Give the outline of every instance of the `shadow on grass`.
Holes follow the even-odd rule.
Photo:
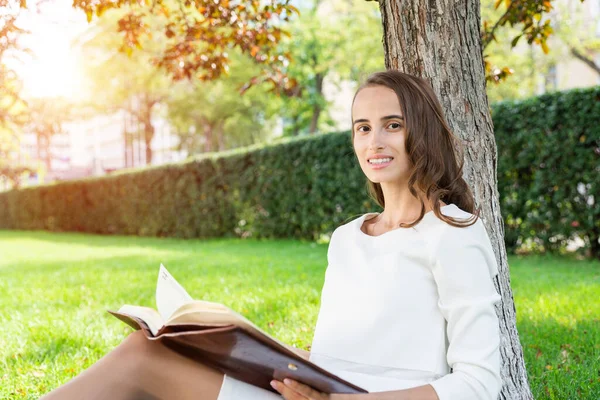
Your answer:
[[[58,244],[79,244],[91,247],[125,247],[136,246],[141,247],[172,246],[176,248],[192,245],[200,245],[209,244],[216,247],[225,247],[229,246],[233,243],[242,247],[259,243],[285,244],[294,243],[307,245],[315,242],[291,238],[290,239],[282,238],[249,238],[243,239],[235,237],[182,238],[166,237],[137,236],[133,235],[112,235],[85,233],[63,232],[55,232],[36,230],[0,230],[0,240],[6,241],[28,239],[38,241],[43,241]]]
[[[258,244],[251,255],[239,252],[237,246],[230,246],[226,249],[220,250],[211,249],[202,253],[187,251],[152,254],[153,253],[112,256],[110,252],[60,259],[54,257],[45,261],[25,262],[15,265],[5,265],[0,268],[0,276],[5,278],[18,277],[23,280],[43,280],[60,284],[58,277],[69,277],[85,279],[86,274],[95,273],[103,275],[109,274],[119,280],[119,274],[125,275],[143,273],[155,282],[160,264],[163,263],[174,275],[193,278],[209,275],[222,280],[237,279],[242,274],[246,280],[250,274],[257,274],[257,278],[261,279],[268,275],[273,279],[277,278],[273,273],[299,272],[298,268],[306,268],[302,272],[313,273],[315,269],[324,271],[326,266],[326,255],[321,252],[305,262],[293,255],[288,259],[269,252],[270,248],[261,248]]]

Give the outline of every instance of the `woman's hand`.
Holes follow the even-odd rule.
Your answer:
[[[285,378],[283,382],[275,380],[271,381],[271,386],[276,390],[287,400],[332,400],[332,396],[328,394],[319,392],[309,386],[303,384],[293,380]]]

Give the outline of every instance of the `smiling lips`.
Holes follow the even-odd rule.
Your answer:
[[[376,158],[372,158],[368,159],[368,163],[370,164],[372,168],[376,169],[380,169],[385,167],[389,165],[392,161],[394,157],[374,157]]]

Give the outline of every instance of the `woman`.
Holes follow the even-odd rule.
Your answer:
[[[369,394],[346,395],[320,393],[301,383],[273,381],[272,386],[281,396],[225,376],[203,365],[188,360],[157,343],[148,341],[137,332],[132,334],[116,349],[71,382],[51,393],[47,398],[175,399],[262,400],[278,399],[385,400],[419,399],[444,400],[496,399],[501,389],[498,321],[494,306],[500,299],[492,282],[498,268],[483,222],[474,214],[474,197],[462,176],[462,163],[458,164],[455,149],[458,142],[445,122],[439,101],[426,81],[397,71],[374,73],[356,92],[352,107],[352,145],[360,166],[367,178],[369,191],[384,210],[380,213],[365,214],[337,228],[333,233],[328,251],[328,263],[318,319],[309,359],[343,378],[369,390]]]

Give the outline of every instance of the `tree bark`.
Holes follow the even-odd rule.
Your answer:
[[[473,190],[477,207],[481,208],[481,214],[493,245],[498,263],[499,273],[495,283],[503,301],[496,308],[500,320],[502,371],[503,387],[499,399],[532,399],[525,367],[522,348],[516,327],[516,316],[504,242],[504,228],[500,210],[496,171],[497,153],[492,124],[486,93],[480,26],[480,0],[415,0],[411,1],[395,0],[379,0],[384,32],[383,40],[387,67],[425,78],[430,82],[441,101],[448,121],[455,134],[464,140],[465,152],[465,162],[464,177]]]

